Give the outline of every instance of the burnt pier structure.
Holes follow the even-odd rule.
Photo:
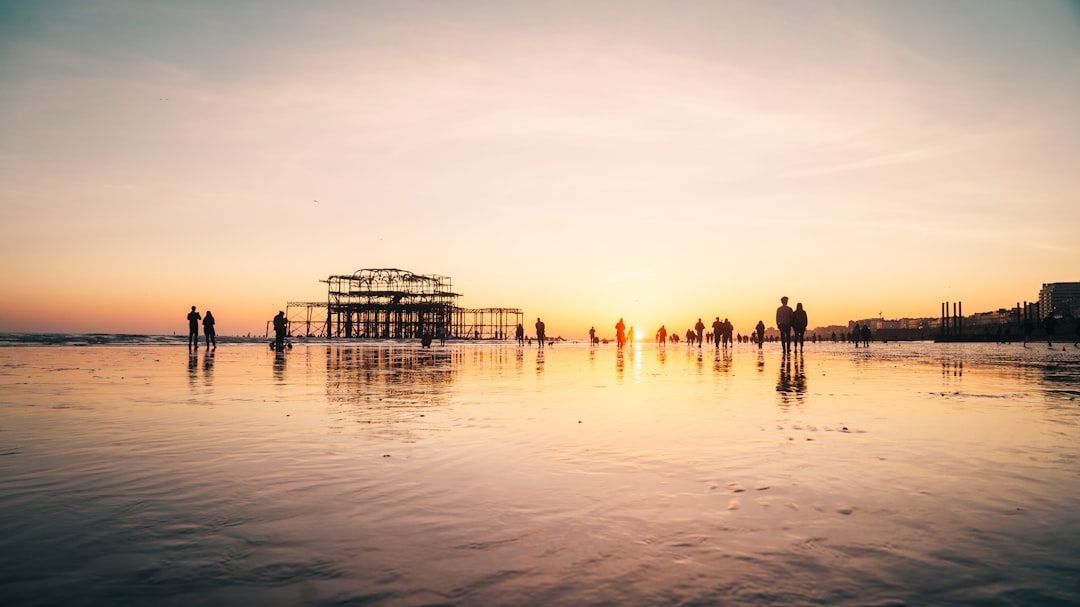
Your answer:
[[[326,302],[288,302],[286,310],[291,336],[336,339],[410,339],[429,335],[435,338],[502,340],[512,338],[516,327],[523,319],[522,310],[515,308],[464,308],[456,305],[461,294],[454,292],[450,277],[431,274],[423,275],[397,269],[363,269],[347,275],[334,275],[320,281],[328,285]]]

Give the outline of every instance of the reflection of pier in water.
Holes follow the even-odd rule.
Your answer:
[[[449,389],[463,353],[457,348],[422,349],[396,344],[354,346],[326,346],[326,385],[327,401],[341,416],[341,423],[363,424],[365,431],[411,442],[415,440],[416,423],[428,413],[448,407],[450,400]]]

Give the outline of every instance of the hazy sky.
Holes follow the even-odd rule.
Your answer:
[[[1080,4],[1048,1],[566,1],[157,2],[153,1],[0,2],[0,330],[182,333],[190,305],[214,311],[221,334],[256,332],[288,301],[325,300],[324,278],[365,268],[393,268],[451,277],[465,307],[520,307],[529,322],[543,316],[550,335],[581,338],[592,324],[606,337],[619,316],[649,335],[661,323],[682,332],[700,317],[729,316],[742,333],[763,317],[769,325],[781,294],[806,305],[812,327],[868,317],[936,316],[942,301],[962,301],[968,313],[1034,300],[1042,283],[1080,279]]]

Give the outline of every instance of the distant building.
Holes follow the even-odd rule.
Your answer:
[[[1076,316],[1080,310],[1080,282],[1061,282],[1057,283],[1044,283],[1039,294],[1039,303],[1043,314],[1053,313],[1070,316]]]

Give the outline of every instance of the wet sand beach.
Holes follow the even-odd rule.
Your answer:
[[[300,344],[279,356],[261,344],[227,344],[212,352],[159,344],[0,346],[0,597],[15,605],[1080,605],[1080,348],[1011,344],[808,344],[805,353],[782,357],[778,345],[713,348],[556,344],[543,350],[506,343],[449,343],[422,350],[417,343]]]

